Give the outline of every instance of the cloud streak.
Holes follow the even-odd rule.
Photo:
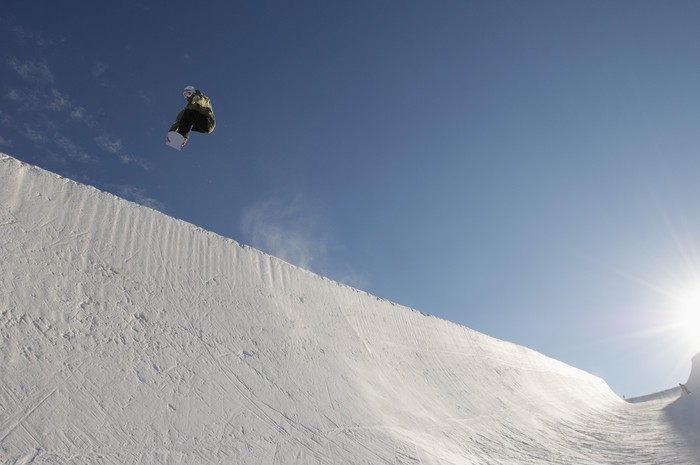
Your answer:
[[[260,200],[244,210],[241,217],[241,226],[244,233],[250,238],[253,246],[295,265],[307,269],[313,269],[320,265],[324,258],[327,251],[327,241],[321,228],[318,208],[313,206],[300,195],[296,195],[290,198],[277,197]]]
[[[16,58],[10,58],[8,61],[8,66],[24,79],[31,82],[38,83],[53,84],[54,80],[53,74],[49,68],[48,63],[44,60],[33,60],[21,61]]]
[[[18,25],[16,25],[11,29],[17,39],[22,43],[27,44],[32,44],[41,48],[46,48],[64,40],[62,39],[57,41],[50,38],[40,32],[26,29]]]
[[[325,276],[333,276],[341,282],[357,287],[366,286],[366,279],[348,271],[346,266],[331,266],[330,251],[336,246],[331,242],[332,235],[328,225],[328,215],[323,206],[310,200],[300,193],[284,196],[272,196],[259,200],[243,210],[240,221],[242,231],[250,245],[294,265]]]
[[[73,142],[64,130],[59,129],[62,121],[78,121],[94,131],[93,139],[98,149],[116,156],[121,163],[132,164],[148,169],[147,164],[127,152],[121,140],[110,136],[97,125],[96,118],[83,106],[78,104],[68,94],[53,86],[54,76],[46,60],[21,60],[17,58],[10,58],[7,62],[8,66],[30,85],[11,89],[7,93],[5,97],[14,103],[14,107],[25,115],[25,121],[31,120],[31,123],[24,122],[22,130],[16,131],[31,141],[54,146],[58,151],[72,160],[84,163],[97,161],[97,157],[88,150]],[[107,70],[106,65],[98,64],[93,69],[93,76],[98,78]],[[47,112],[66,116],[55,121],[53,117],[48,116]]]
[[[111,138],[105,135],[102,135],[95,138],[95,140],[100,147],[104,150],[111,153],[119,153],[122,149],[122,141],[117,138]]]
[[[44,32],[23,27],[10,18],[2,18],[3,31],[9,34],[3,36],[6,54],[0,61],[0,66],[11,70],[5,83],[7,87],[1,97],[7,104],[0,115],[7,135],[3,134],[2,145],[9,145],[9,134],[42,146],[43,153],[49,153],[53,162],[66,163],[70,160],[82,163],[91,163],[99,161],[101,152],[112,155],[122,164],[133,164],[148,170],[147,162],[131,155],[120,139],[111,135],[111,128],[101,127],[99,119],[90,108],[77,100],[86,98],[87,93],[72,95],[56,83],[64,81],[61,67],[52,68],[51,58],[62,56],[60,46],[66,42],[64,38],[49,35]],[[87,71],[89,80],[95,80],[101,88],[110,87],[107,78],[108,64],[96,60]],[[82,124],[83,128],[76,128],[75,123]],[[99,101],[92,97],[91,102]]]
[[[165,205],[157,199],[147,196],[144,190],[131,185],[122,185],[117,187],[116,191],[119,196],[158,211],[165,212]]]

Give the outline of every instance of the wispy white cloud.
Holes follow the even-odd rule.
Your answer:
[[[96,143],[104,150],[111,153],[119,153],[122,149],[122,141],[117,138],[112,138],[102,135],[95,138]]]
[[[16,103],[17,106],[26,109],[39,109],[42,105],[42,99],[38,91],[34,90],[22,91],[18,89],[11,89],[6,93],[6,98]]]
[[[165,205],[156,199],[148,196],[143,189],[130,185],[122,185],[117,187],[116,191],[119,196],[158,211],[165,212]]]
[[[3,63],[18,76],[12,76],[14,82],[1,98],[12,103],[6,106],[4,115],[10,115],[6,125],[14,128],[14,134],[36,143],[44,144],[45,153],[51,153],[54,160],[73,161],[84,163],[98,161],[98,154],[103,151],[116,157],[119,162],[137,165],[144,169],[148,169],[146,162],[131,154],[119,138],[111,137],[109,130],[101,126],[99,119],[92,112],[89,105],[81,105],[77,98],[84,94],[72,94],[54,84],[58,81],[48,59],[49,49],[60,42],[39,33],[17,26],[10,29],[23,48],[34,48],[34,57],[31,53],[5,58]],[[90,74],[102,87],[109,87],[106,82],[109,66],[100,60],[88,68]],[[90,129],[90,131],[75,129],[75,121]],[[14,52],[9,47],[9,54]]]
[[[34,124],[24,123],[22,134],[28,139],[34,142],[47,145],[47,146],[60,149],[61,155],[55,153],[51,156],[54,161],[59,161],[61,156],[70,158],[69,159],[81,162],[94,162],[95,158],[86,150],[80,145],[74,142],[60,131],[56,125],[52,122],[44,120],[43,123]]]
[[[78,120],[83,120],[89,125],[93,125],[92,120],[89,116],[86,109],[80,106],[77,106],[72,108],[70,112],[71,118]]]
[[[91,70],[91,73],[94,78],[99,78],[106,72],[107,68],[108,68],[106,64],[100,62],[96,62],[93,66]]]
[[[16,58],[10,58],[8,61],[8,65],[20,76],[24,79],[31,82],[46,83],[51,84],[54,82],[54,78],[53,74],[45,60],[33,60],[21,61]]]
[[[149,170],[151,168],[149,164],[142,159],[133,156],[125,153],[118,154],[118,156],[121,163],[128,164],[134,164],[141,167],[145,170]]]
[[[51,46],[64,40],[61,38],[57,40],[46,36],[46,35],[41,32],[24,28],[24,27],[17,25],[11,28],[16,38],[25,43],[30,43],[38,47],[43,48]]]
[[[67,137],[62,135],[57,134],[54,139],[55,144],[62,149],[65,154],[70,158],[82,162],[89,162],[94,161],[93,157],[88,154],[82,147],[76,144]]]
[[[58,128],[59,124],[47,116],[47,111],[67,115],[71,120],[80,122],[89,128],[93,128],[97,126],[95,118],[90,114],[86,108],[75,103],[72,98],[58,89],[47,86],[39,88],[32,87],[25,90],[15,89],[10,89],[5,97],[28,114],[34,115],[34,121],[30,123],[24,123],[21,133],[28,139],[37,143],[52,144],[58,148],[58,152],[72,160],[80,162],[93,162],[97,159],[80,145],[75,143]],[[121,163],[131,163],[148,170],[147,163],[127,153],[121,139],[103,134],[93,137],[98,148],[112,154],[116,155]],[[7,114],[3,112],[2,117],[9,122],[12,118]],[[54,156],[55,162],[60,156],[57,152]],[[104,132],[97,128],[97,133]]]
[[[105,63],[101,62],[96,62],[92,67],[90,72],[92,77],[96,80],[100,86],[105,88],[114,87],[113,83],[107,78],[106,74],[108,67]]]
[[[307,269],[313,269],[318,267],[324,259],[327,249],[325,234],[321,228],[319,208],[314,206],[299,195],[295,195],[289,198],[278,197],[261,200],[250,206],[243,211],[241,218],[242,231],[248,236],[253,246],[295,265]]]
[[[72,118],[70,119],[81,121],[89,127],[95,126],[94,119],[85,108],[74,103],[71,98],[57,89],[53,88],[47,94],[35,96],[40,101],[44,101],[44,107],[55,112],[65,112]]]
[[[111,137],[106,135],[101,135],[95,138],[95,141],[102,150],[117,155],[120,162],[126,164],[134,164],[147,170],[149,167],[147,163],[140,159],[126,153],[120,138]]]
[[[327,211],[322,205],[309,199],[300,192],[284,196],[272,196],[258,201],[243,210],[240,221],[242,231],[250,245],[297,266],[356,287],[364,287],[367,283],[366,279],[350,270],[345,265],[331,263],[331,251],[339,246],[332,241],[332,233]]]
[[[26,110],[42,110],[41,114],[44,115],[43,109],[58,113],[62,112],[68,114],[71,119],[80,121],[92,128],[95,124],[95,118],[83,107],[74,103],[70,97],[55,88],[45,89],[30,88],[22,90],[14,88],[9,90],[5,96],[8,99],[14,102],[19,107]]]
[[[61,93],[56,89],[51,89],[46,105],[46,108],[52,111],[60,112],[67,109],[70,110],[73,106],[69,98]]]
[[[45,131],[36,128],[29,125],[29,124],[25,123],[24,128],[24,136],[33,141],[45,143],[48,142],[48,137],[46,136]]]

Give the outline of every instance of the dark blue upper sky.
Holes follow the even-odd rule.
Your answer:
[[[700,179],[700,4],[695,1],[327,1],[191,3],[10,2],[0,13],[0,122],[0,151],[148,206],[390,300],[526,346],[603,377],[618,394],[640,394],[673,386],[687,377],[690,357],[700,349],[694,297],[699,297]],[[211,98],[218,125],[211,135],[194,134],[181,153],[164,146],[165,134],[185,102],[181,92],[186,85],[194,85]]]

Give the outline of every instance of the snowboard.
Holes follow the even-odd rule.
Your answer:
[[[185,139],[182,135],[175,131],[169,131],[166,137],[166,144],[175,149],[179,151],[182,147]]]

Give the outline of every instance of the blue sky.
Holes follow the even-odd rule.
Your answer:
[[[129,2],[107,6],[99,2],[9,2],[0,14],[0,92],[0,150],[22,160],[148,206],[387,299],[534,349],[600,376],[620,395],[637,395],[671,387],[687,378],[691,356],[700,350],[696,297],[700,303],[700,29],[700,4],[695,1],[320,1],[219,1],[203,7],[187,2]],[[194,85],[211,98],[218,125],[211,135],[194,134],[181,153],[164,146],[164,135],[185,102],[181,94],[185,85]]]

